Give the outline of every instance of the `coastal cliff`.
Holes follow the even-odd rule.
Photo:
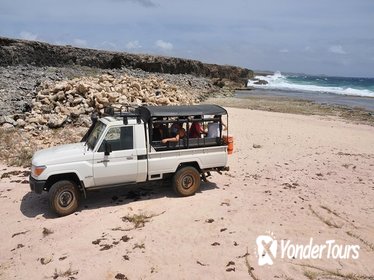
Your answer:
[[[153,72],[175,74],[189,74],[200,77],[204,77],[216,79],[226,79],[239,84],[244,85],[245,81],[253,77],[253,71],[243,68],[225,65],[208,64],[195,60],[170,57],[134,54],[123,52],[115,52],[66,46],[54,45],[42,42],[5,38],[0,36],[0,66],[31,65],[40,67],[44,66],[63,67],[73,65],[92,67],[103,69],[119,69],[123,68],[140,69],[149,72]]]

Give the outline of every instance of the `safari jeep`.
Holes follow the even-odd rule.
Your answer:
[[[62,145],[38,151],[33,155],[30,179],[31,190],[40,195],[43,191],[49,192],[50,208],[60,216],[69,215],[77,210],[81,194],[86,197],[88,190],[126,185],[157,180],[172,179],[172,185],[177,194],[181,196],[188,196],[193,195],[198,191],[201,181],[206,179],[206,172],[228,170],[227,163],[228,158],[227,145],[223,140],[222,121],[223,116],[228,117],[225,109],[216,105],[195,105],[193,106],[144,106],[122,112],[115,113],[113,109],[106,110],[106,116],[99,118],[93,118],[93,123],[80,143]],[[212,122],[220,123],[218,137],[211,138],[207,137],[192,138],[188,137],[192,122],[199,122],[203,127]],[[155,127],[163,126],[164,134],[168,134],[173,123],[177,123],[187,131],[183,138],[165,143],[154,135]]]

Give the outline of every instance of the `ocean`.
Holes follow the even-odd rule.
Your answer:
[[[247,86],[253,89],[256,94],[263,93],[279,96],[283,96],[311,100],[320,103],[335,104],[356,107],[361,107],[370,110],[374,110],[374,78],[335,77],[329,76],[317,76],[301,74],[282,74],[280,71],[273,74],[256,76],[254,80],[249,80]],[[255,84],[259,80],[266,81],[268,84]],[[237,93],[241,95],[246,93]],[[250,90],[247,94],[250,94]]]

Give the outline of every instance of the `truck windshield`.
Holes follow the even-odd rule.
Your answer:
[[[94,129],[92,131],[88,137],[86,142],[89,149],[93,150],[94,149],[96,145],[98,140],[99,140],[105,129],[106,125],[104,124],[100,121],[98,121],[95,125]]]

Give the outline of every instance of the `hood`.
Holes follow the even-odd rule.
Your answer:
[[[82,156],[85,154],[86,150],[84,141],[79,143],[61,145],[41,150],[37,151],[34,155],[32,159],[32,164],[36,166],[47,165],[45,166],[56,164],[63,164],[61,163],[80,161],[82,160]]]

